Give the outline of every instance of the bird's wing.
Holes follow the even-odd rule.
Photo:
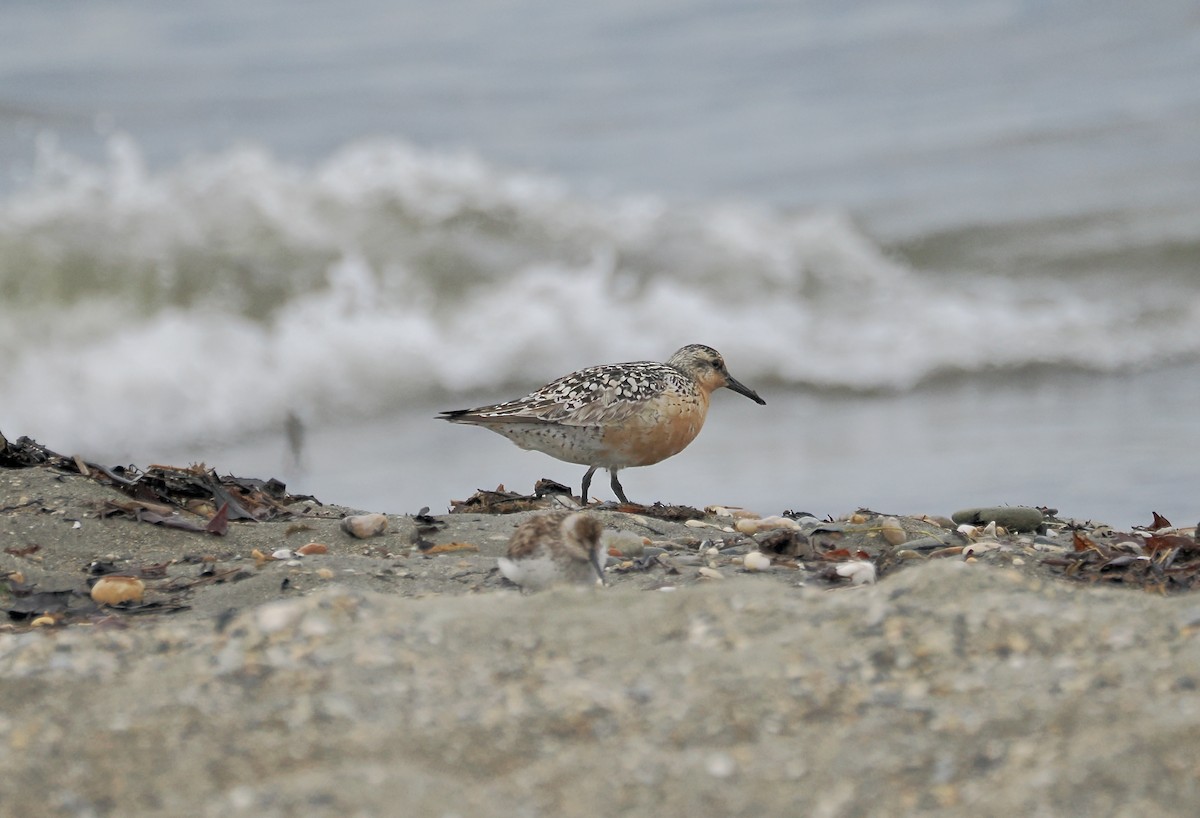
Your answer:
[[[577,426],[613,425],[628,421],[645,406],[645,395],[631,390],[621,379],[624,369],[621,365],[604,365],[589,368],[561,378],[520,399],[501,404],[442,413],[443,418],[450,421],[483,425],[499,423],[538,423],[545,422]]]

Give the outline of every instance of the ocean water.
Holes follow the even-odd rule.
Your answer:
[[[576,484],[583,469],[519,450],[496,435],[433,421],[436,410],[500,401],[589,363],[664,358],[685,342],[720,348],[734,374],[768,399],[766,408],[722,392],[699,439],[674,460],[621,475],[630,497],[836,514],[863,504],[884,510],[945,513],[966,504],[1035,503],[1119,524],[1148,521],[1152,508],[1188,524],[1199,516],[1200,254],[1200,12],[1188,1],[1099,10],[1089,3],[618,2],[577,8],[551,3],[283,2],[168,4],[104,0],[0,7],[0,367],[0,429],[105,462],[207,462],[225,471],[284,477],[295,491],[386,512],[437,508],[480,487],[526,489],[541,475]],[[306,446],[296,463],[282,433],[288,416],[302,419]]]

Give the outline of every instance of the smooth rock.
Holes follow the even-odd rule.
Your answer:
[[[92,586],[91,597],[96,603],[109,606],[116,605],[126,602],[140,602],[144,595],[145,586],[142,580],[134,577],[109,575],[102,577]]]
[[[891,546],[897,546],[904,543],[907,539],[907,533],[897,518],[889,517],[882,521],[880,530],[883,537]]]
[[[952,544],[957,544],[962,542],[962,538],[957,536],[948,536],[943,539],[931,536],[926,536],[906,542],[906,548],[916,551],[939,549]]]
[[[380,535],[386,532],[388,525],[388,519],[386,515],[376,513],[360,515],[353,515],[343,518],[341,526],[344,531],[357,538],[364,539]]]
[[[743,565],[746,570],[752,572],[756,572],[767,571],[771,569],[772,565],[770,558],[759,551],[752,551],[743,556]]]
[[[606,529],[602,532],[600,540],[607,554],[611,550],[615,550],[625,557],[637,557],[642,555],[646,549],[645,538],[633,532]]]
[[[1035,508],[1019,506],[1002,506],[998,507],[982,507],[963,509],[952,514],[952,520],[958,524],[986,525],[993,522],[1011,531],[1026,532],[1033,532],[1043,525],[1044,519],[1042,512]]]

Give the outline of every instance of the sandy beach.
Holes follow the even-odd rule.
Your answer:
[[[130,496],[102,475],[84,476],[62,465],[0,469],[0,575],[9,579],[0,599],[11,613],[0,637],[0,669],[6,693],[0,715],[0,815],[393,815],[525,815],[710,814],[733,815],[1191,815],[1200,792],[1199,603],[1181,587],[1195,553],[1181,534],[1160,588],[1130,570],[1162,558],[1154,544],[1140,562],[1120,532],[1084,531],[1104,562],[1078,551],[1074,533],[1061,528],[965,537],[928,519],[899,518],[903,543],[890,522],[872,515],[744,535],[729,516],[667,521],[638,511],[596,510],[635,555],[610,558],[605,588],[523,594],[494,570],[514,526],[535,511],[392,516],[383,535],[356,540],[339,523],[351,510],[301,498],[266,522],[232,521],[222,536],[129,518]],[[144,577],[145,597],[128,610],[93,605],[87,587],[105,572]],[[286,559],[261,558],[311,542],[327,545],[326,554]],[[870,562],[878,581],[856,585],[837,568]],[[748,573],[740,563],[750,549],[770,555],[771,570]],[[16,613],[30,598],[58,611]]]

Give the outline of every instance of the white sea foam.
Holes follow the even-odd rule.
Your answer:
[[[743,381],[858,389],[907,389],[942,371],[980,372],[1037,365],[1108,370],[1200,355],[1200,302],[1194,281],[1063,280],[965,270],[933,273],[912,269],[877,246],[846,214],[834,211],[785,213],[748,203],[674,203],[651,197],[600,200],[576,195],[554,180],[499,169],[472,155],[429,153],[392,141],[351,145],[314,169],[290,165],[251,146],[203,156],[160,170],[147,168],[132,140],[118,137],[105,164],[91,165],[45,144],[34,182],[0,202],[0,395],[0,429],[37,436],[64,448],[231,437],[277,426],[288,411],[313,419],[370,415],[446,392],[506,393],[593,362],[666,357],[683,342],[704,342],[721,349]]]

